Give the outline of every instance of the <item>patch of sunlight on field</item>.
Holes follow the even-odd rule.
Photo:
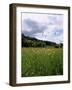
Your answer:
[[[22,48],[22,68],[21,66],[22,73],[22,77],[38,76],[42,76],[55,75],[62,75],[63,73],[63,49],[61,48]]]

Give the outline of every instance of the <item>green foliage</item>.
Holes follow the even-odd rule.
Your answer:
[[[38,76],[46,76],[51,75],[49,76],[54,75],[62,75],[63,73],[63,52],[62,48],[22,48],[22,64],[21,68],[22,72],[21,76],[23,77]]]

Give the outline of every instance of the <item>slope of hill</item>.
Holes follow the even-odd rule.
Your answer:
[[[22,47],[42,47],[55,46],[57,45],[55,42],[47,41],[40,40],[32,37],[26,36],[23,34],[22,35]]]

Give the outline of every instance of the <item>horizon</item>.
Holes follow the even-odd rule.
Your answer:
[[[23,34],[25,33],[21,33],[26,37],[33,38],[39,40],[41,39],[37,39],[36,37],[27,36]],[[58,44],[62,43],[63,45],[63,42],[57,43],[53,41],[48,41],[49,42],[55,43]],[[48,40],[40,40],[42,41],[46,41]]]

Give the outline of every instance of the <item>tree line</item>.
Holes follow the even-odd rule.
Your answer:
[[[35,38],[27,36],[26,36],[23,34],[21,35],[22,39],[22,44],[21,42],[22,47],[45,47],[52,46],[56,48],[60,48],[58,47],[62,48],[63,46],[63,44],[62,43],[58,44],[57,44],[54,42],[47,41],[39,40]]]

